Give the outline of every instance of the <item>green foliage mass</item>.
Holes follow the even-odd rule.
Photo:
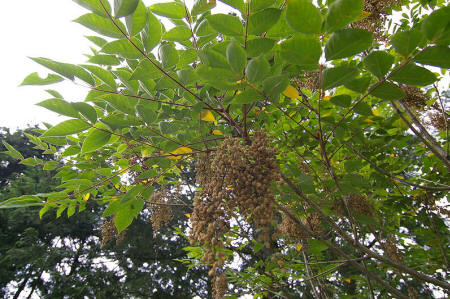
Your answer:
[[[196,0],[192,7],[179,0],[147,6],[141,1],[76,0],[79,4],[91,11],[75,20],[97,34],[88,38],[94,44],[86,64],[61,63],[47,58],[32,58],[53,72],[47,79],[31,74],[22,84],[48,84],[62,80],[82,81],[90,90],[83,102],[71,103],[58,94],[39,105],[71,118],[45,130],[31,141],[46,152],[59,145],[60,166],[55,177],[62,181],[56,192],[18,197],[2,202],[0,207],[41,206],[41,215],[56,209],[56,216],[93,213],[85,208],[92,201],[105,208],[104,217],[111,217],[118,231],[124,231],[144,212],[159,220],[158,207],[176,206],[175,216],[186,221],[172,227],[182,239],[193,230],[185,223],[188,218],[194,227],[204,219],[209,227],[217,229],[221,219],[207,220],[212,212],[227,216],[229,229],[210,243],[192,241],[186,262],[191,267],[211,266],[215,298],[246,293],[269,298],[327,297],[418,298],[448,291],[448,191],[450,187],[448,143],[448,96],[439,83],[447,75],[449,43],[449,7],[442,1],[393,1],[223,0],[230,13],[212,11],[217,1]],[[233,199],[235,185],[219,186],[215,194],[203,195],[201,185],[184,179],[202,155],[214,156],[225,138],[239,138],[243,148],[250,147],[257,131],[264,131],[272,143],[266,146],[277,150],[276,162],[280,170],[280,181],[272,185],[273,199],[264,207],[271,207],[270,240],[260,241],[255,209],[228,209],[229,203],[216,194],[227,194]],[[199,215],[199,203],[218,198],[220,209]],[[175,185],[179,196],[161,199],[155,190]],[[37,159],[22,159],[14,149],[5,144],[11,156],[29,165],[45,164]],[[397,22],[389,14],[402,8],[406,9]],[[247,192],[257,192],[259,182],[249,181]],[[189,192],[196,199],[195,204],[181,200]],[[249,157],[246,163],[253,163],[257,157]],[[139,250],[149,249],[143,243]]]

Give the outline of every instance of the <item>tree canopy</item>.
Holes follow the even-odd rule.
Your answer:
[[[24,157],[10,145],[5,143],[9,155],[27,165],[42,165],[44,170],[53,170],[61,163],[55,177],[61,180],[57,191],[19,196],[0,203],[0,208],[40,206],[40,217],[54,208],[57,216],[92,212],[85,208],[92,202],[104,208],[104,236],[114,232],[120,236],[143,213],[148,213],[155,232],[167,225],[178,235],[161,243],[163,247],[173,240],[189,240],[188,257],[177,261],[192,268],[208,266],[215,299],[249,294],[263,298],[328,298],[332,297],[407,298],[432,297],[449,291],[448,274],[448,200],[450,160],[448,140],[448,93],[440,82],[448,81],[450,29],[450,9],[444,1],[356,0],[221,0],[222,11],[216,12],[216,0],[197,0],[191,5],[179,0],[147,5],[141,0],[74,0],[90,11],[74,20],[97,34],[87,37],[93,44],[86,64],[75,64],[39,57],[31,58],[53,72],[44,79],[33,73],[23,80],[23,85],[47,85],[69,79],[91,90],[83,101],[69,102],[56,90],[47,90],[52,97],[37,104],[69,118],[29,138],[42,151],[58,154],[59,162]],[[170,226],[172,217],[185,220]],[[147,243],[137,249],[146,250]]]

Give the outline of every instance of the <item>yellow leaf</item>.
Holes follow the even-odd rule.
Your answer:
[[[186,217],[189,218],[192,216],[189,214],[185,214]]]
[[[238,80],[237,82],[236,80],[236,84],[238,84],[242,83],[242,80]]]
[[[369,123],[373,123],[374,121],[370,119],[364,119],[363,122]]]
[[[178,155],[192,152],[192,149],[191,149],[187,147],[180,147],[175,150],[169,153],[173,155]],[[176,160],[181,159],[181,156],[170,156],[167,158]]]
[[[378,109],[374,108],[373,110],[372,108],[372,112],[374,116],[380,116],[381,115]]]
[[[292,112],[288,115],[291,117],[296,113],[295,110],[294,112]]]
[[[390,154],[390,157],[393,158],[395,157],[395,154]]]
[[[213,134],[216,135],[223,135],[222,131],[218,130],[213,130]]]
[[[110,199],[113,201],[115,201],[119,199],[115,196]]]
[[[299,97],[299,93],[298,92],[292,85],[288,85],[288,86],[283,92],[283,93],[286,97],[293,98],[297,98]]]
[[[89,200],[90,196],[90,193],[86,193],[83,197],[84,202],[85,201]]]
[[[328,101],[332,98],[330,96],[326,96],[322,99],[325,101]]]
[[[352,282],[351,281],[351,279],[348,278],[344,280],[347,282],[348,283]]]
[[[237,95],[242,93],[241,90],[237,90],[236,93]]]
[[[301,250],[303,246],[302,244],[298,244],[297,246],[296,244],[296,249],[298,252],[301,251]]]
[[[120,185],[119,184],[115,184],[115,188],[118,189],[120,188]]]
[[[330,112],[323,114],[322,117],[326,117],[331,115],[331,112]]]
[[[120,171],[119,170],[119,174],[123,174],[127,172],[128,169],[124,169]]]
[[[141,156],[143,157],[147,157],[151,154],[150,153],[148,149],[143,149],[141,152]]]
[[[434,153],[430,153],[426,156],[430,157],[434,156]]]
[[[211,122],[216,122],[216,120],[214,116],[211,111],[207,110],[203,110],[205,111],[202,111],[200,117],[201,115],[201,120]]]

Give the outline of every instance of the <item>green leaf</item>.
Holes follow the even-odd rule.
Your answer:
[[[267,38],[256,38],[252,39],[249,39],[247,43],[247,47],[246,51],[248,57],[255,57],[268,52],[273,48],[275,44],[275,40]]]
[[[47,58],[36,57],[31,59],[41,65],[73,81],[75,77],[76,77],[89,84],[95,87],[95,82],[89,73],[79,66],[71,64],[58,62]]]
[[[380,78],[387,74],[388,72],[391,68],[394,61],[394,57],[390,55],[383,51],[376,51],[372,52],[362,60],[366,68],[373,74],[379,78]]]
[[[95,129],[94,127],[89,130],[87,135],[82,145],[81,152],[83,154],[94,151],[100,148],[109,142],[110,138],[111,138],[111,134],[108,130],[108,129],[103,123],[99,122],[95,124]]]
[[[89,128],[90,126],[88,123],[82,120],[76,119],[71,119],[62,122],[52,127],[43,133],[41,136],[64,136],[71,135],[76,133],[81,132]]]
[[[328,15],[326,21],[327,31],[332,32],[342,28],[348,24],[356,20],[363,12],[364,4],[364,0],[336,0],[329,6]]]
[[[45,100],[36,104],[37,105],[60,114],[63,115],[75,118],[79,118],[79,114],[77,110],[73,108],[71,104],[61,99],[54,98],[56,99],[51,99]]]
[[[96,36],[85,36],[85,37],[96,45],[100,47],[104,46],[103,45],[107,43],[107,42],[108,41],[103,38]]]
[[[56,169],[57,166],[58,168],[59,163],[56,161],[49,161],[45,162],[45,163],[43,167],[43,170],[52,170]]]
[[[195,0],[191,13],[193,16],[204,13],[205,12],[209,10],[210,10],[216,6],[216,1],[204,0]]]
[[[57,75],[53,74],[48,74],[46,78],[40,78],[37,72],[34,72],[26,77],[20,85],[22,86],[25,85],[47,85],[56,83],[60,82],[64,80],[63,78]]]
[[[268,31],[273,26],[277,23],[281,15],[281,10],[276,8],[267,8],[253,14],[249,17],[248,32],[249,34],[258,35]]]
[[[372,116],[372,113],[371,106],[367,105],[369,104],[362,102],[355,106],[354,111],[359,114],[362,115],[368,116]]]
[[[6,141],[2,140],[3,145],[9,150],[6,152],[4,152],[12,157],[12,158],[17,159],[24,159],[24,158],[20,152],[18,151],[12,146],[8,143]]]
[[[154,4],[149,7],[152,12],[158,15],[169,18],[176,19],[181,19],[185,17],[186,13],[185,9],[183,5],[183,4],[176,2],[169,2],[167,3],[160,3]]]
[[[135,115],[135,107],[138,101],[137,99],[131,97],[127,97],[123,95],[115,94],[107,94],[101,97],[103,99],[116,109],[126,114],[133,115]]]
[[[421,86],[425,86],[431,84],[437,80],[437,78],[432,72],[425,68],[417,66],[413,63],[409,63],[396,72],[390,76],[390,79],[397,82],[410,85]]]
[[[147,8],[142,1],[138,0],[138,5],[136,9],[133,14],[126,17],[125,19],[127,28],[130,35],[130,36],[134,36],[143,30],[147,24],[148,15],[149,13]]]
[[[144,30],[142,35],[143,37],[143,41],[145,48],[148,53],[157,45],[158,45],[161,39],[162,33],[162,25],[160,21],[154,15],[151,11],[148,14],[148,23]]]
[[[411,30],[409,31],[405,31],[396,33],[391,39],[391,43],[397,52],[405,57],[409,56],[416,48],[419,44],[423,38],[422,32],[415,30]]]
[[[23,195],[23,196],[11,198],[7,200],[0,202],[0,209],[18,208],[34,206],[40,206],[44,204],[44,203],[39,197],[30,195]]]
[[[289,78],[283,75],[276,75],[278,76],[273,76],[266,78],[263,82],[263,90],[265,94],[272,98],[276,98],[286,89],[289,84]]]
[[[162,39],[165,40],[182,42],[183,41],[189,40],[192,35],[192,34],[189,28],[185,25],[181,25],[179,26],[173,27],[173,28],[163,34]]]
[[[39,165],[44,161],[35,157],[29,157],[31,158],[27,158],[19,162],[21,163],[18,164],[21,164],[29,166],[35,166]]]
[[[342,85],[346,82],[357,76],[359,72],[357,68],[349,66],[340,66],[332,68],[328,68],[323,71],[322,80],[322,90],[326,90]]]
[[[304,33],[320,34],[322,26],[322,16],[319,9],[309,0],[291,0],[287,2],[287,6],[286,19],[288,24],[295,30],[299,32]]]
[[[156,79],[161,77],[162,76],[162,72],[149,61],[147,60],[142,60],[137,67],[135,67],[134,71],[131,76],[129,80],[141,80]]]
[[[242,74],[242,72],[244,69],[247,61],[247,57],[244,49],[236,42],[231,42],[228,46],[226,52],[226,56],[229,64],[234,72],[238,74]]]
[[[245,4],[243,0],[219,0],[222,2],[240,11],[240,12],[244,12],[245,10]]]
[[[435,46],[427,48],[417,56],[416,55],[415,61],[420,63],[423,64],[435,66],[443,68],[450,68],[450,48],[446,46]]]
[[[102,47],[103,48],[99,51],[109,54],[114,54],[119,55],[124,58],[130,59],[134,59],[142,57],[142,54],[131,44],[129,40],[125,39],[120,39],[108,43]],[[138,47],[138,48],[142,49],[142,44],[139,39],[135,38],[132,38],[132,40]]]
[[[371,81],[371,77],[369,76],[361,76],[363,77],[355,78],[344,83],[344,86],[349,89],[355,91],[359,93],[364,93],[367,89],[369,86]]]
[[[107,13],[105,11],[99,0],[73,0],[74,2],[87,9],[103,17],[108,17]],[[111,8],[108,1],[102,0],[102,2],[106,9],[109,14],[111,12]]]
[[[141,199],[136,199],[138,198],[128,201],[126,205],[121,207],[117,212],[114,218],[114,222],[117,230],[119,234],[131,224],[134,218],[138,216],[139,213],[143,208],[145,204],[143,200]]]
[[[177,51],[173,43],[166,43],[168,44],[163,44],[159,47],[159,51],[158,51],[161,62],[164,69],[167,69],[177,64],[179,60],[179,56]]]
[[[213,14],[215,15],[210,15],[206,17],[211,27],[217,31],[225,35],[235,36],[239,36],[243,34],[243,26],[240,20],[236,17],[231,15],[225,14]]]
[[[74,102],[76,103],[71,103],[72,107],[78,111],[82,115],[92,123],[95,123],[97,119],[97,113],[95,109],[93,107],[86,103],[82,102]]]
[[[325,55],[327,60],[331,60],[343,58],[351,56],[359,53],[370,48],[373,38],[373,34],[366,30],[354,28],[350,28],[346,29],[342,29],[337,31],[332,34],[325,47]]]
[[[345,107],[350,107],[351,105],[352,100],[351,96],[343,94],[341,95],[339,95],[332,97],[330,101],[334,104],[338,106]]]
[[[234,104],[249,104],[255,102],[264,100],[264,98],[258,93],[255,90],[251,89],[246,89],[246,90],[240,93],[235,96],[232,102]]]
[[[383,83],[372,91],[371,94],[372,95],[378,98],[385,100],[396,100],[404,98],[406,96],[404,92],[394,84],[390,82],[383,82]]]
[[[156,120],[157,116],[156,112],[151,108],[142,104],[138,104],[136,107],[137,114],[141,117],[142,121],[143,119],[147,125],[152,125],[155,120]]]
[[[285,41],[281,43],[280,48],[280,53],[283,59],[291,63],[307,67],[317,67],[320,57],[322,53],[322,49],[318,38],[312,37],[308,37],[303,35],[297,34],[292,38]]]
[[[102,81],[106,84],[110,86],[112,90],[116,90],[116,84],[114,76],[108,71],[100,67],[92,65],[81,65],[82,67],[86,69],[92,73]]]
[[[210,84],[215,87],[218,87],[226,89],[227,87],[237,80],[238,80],[232,72],[228,70],[219,68],[214,68],[207,66],[202,65],[196,68],[196,72],[198,76],[206,82]]]
[[[115,17],[117,18],[126,16],[131,15],[135,11],[138,6],[139,2],[139,0],[114,0],[114,4]]]
[[[109,66],[121,64],[119,58],[114,55],[98,54],[97,55],[91,56],[88,61],[89,63],[103,65]]]
[[[250,4],[250,10],[253,12],[259,11],[263,9],[267,8],[274,5],[276,2],[276,0],[253,0]]]
[[[440,38],[445,37],[448,42],[448,36],[450,32],[449,24],[450,20],[450,6],[446,6],[436,10],[431,13],[422,23],[422,29],[426,36],[428,40],[432,41],[442,39]]]
[[[122,129],[128,127],[128,128],[137,126],[142,124],[137,117],[127,115],[119,113],[115,114],[111,114],[99,120],[106,125],[113,131],[117,130],[118,129]]]
[[[124,36],[117,27],[115,27],[113,23],[108,19],[97,15],[92,13],[90,13],[81,16],[74,21],[102,35],[115,38],[121,38]],[[126,33],[126,28],[119,20],[115,20],[119,27]]]
[[[269,73],[270,71],[270,66],[266,59],[262,57],[256,57],[251,60],[248,64],[246,68],[246,76],[249,82],[256,82],[264,80]]]

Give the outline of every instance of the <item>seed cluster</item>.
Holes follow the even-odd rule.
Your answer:
[[[445,118],[442,112],[440,111],[433,110],[433,111],[428,112],[427,117],[428,115],[428,119],[426,123],[432,126],[436,129],[441,131],[445,131],[447,127],[447,124],[450,124],[450,117],[447,116],[447,121]]]
[[[397,242],[393,236],[389,234],[386,239],[384,243],[382,245],[387,255],[394,261],[398,263],[400,263],[403,261],[403,257],[401,253],[399,251],[396,245]]]
[[[225,273],[221,273],[223,274],[218,275],[213,278],[213,298],[224,298],[227,288],[228,285]]]
[[[202,189],[194,199],[194,210],[191,217],[192,227],[190,238],[191,243],[199,242],[205,245],[206,252],[202,260],[212,266],[210,276],[216,275],[217,269],[225,263],[226,255],[222,249],[225,245],[224,236],[230,229],[230,221],[233,216],[238,214],[251,222],[260,241],[268,244],[271,237],[270,229],[274,218],[274,196],[270,186],[271,182],[277,181],[280,176],[279,167],[276,162],[276,152],[270,144],[270,140],[264,132],[255,132],[251,139],[251,144],[247,145],[239,138],[226,138],[214,154],[205,154],[199,157],[196,167],[197,176],[196,180]],[[223,287],[223,278],[216,278],[217,285]]]
[[[347,205],[350,213],[358,214],[367,216],[372,217],[374,216],[374,207],[363,195],[359,194],[353,194],[353,193],[348,196]],[[346,215],[346,208],[342,204],[341,200],[335,200],[333,204],[333,208],[341,215]]]
[[[172,206],[171,208],[170,203],[174,201],[174,197],[177,197],[166,189],[161,189],[163,190],[153,193],[149,199],[146,203],[146,207],[151,211],[150,219],[152,223],[152,227],[154,232],[158,232],[163,225],[167,225],[173,217]]]
[[[424,94],[420,89],[414,86],[402,86],[402,90],[405,92],[406,96],[402,101],[406,103],[409,106],[416,109],[417,110],[422,110],[427,106],[426,101],[428,101],[429,97]]]
[[[297,88],[304,88],[313,91],[313,92],[320,88],[320,86],[319,71],[317,70],[315,71],[304,71],[302,74],[302,79],[298,78],[295,78],[291,80],[296,84]]]
[[[101,242],[101,248],[103,248],[110,241],[115,238],[116,238],[116,245],[120,244],[124,239],[126,235],[126,231],[125,230],[118,234],[114,222],[114,218],[109,219],[111,220],[105,220],[102,225],[101,228],[101,237],[102,235]]]
[[[281,223],[277,227],[279,233],[280,233],[287,237],[291,242],[296,243],[302,243],[309,238],[314,237],[309,233],[301,229],[299,225],[298,225],[287,215],[283,213],[282,215],[282,219]],[[302,220],[303,224],[315,233],[321,236],[324,232],[322,227],[322,223],[320,217],[318,213],[312,213]]]

